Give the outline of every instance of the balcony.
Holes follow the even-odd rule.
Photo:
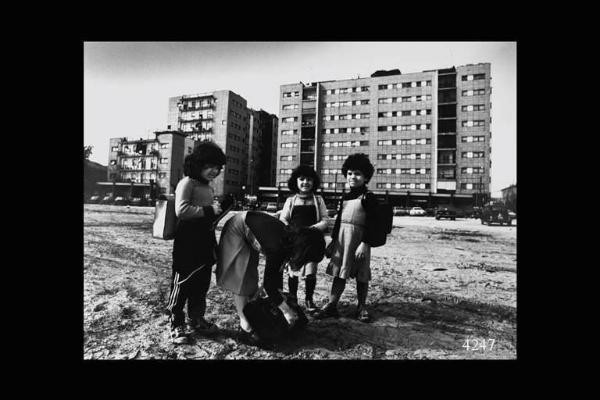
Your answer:
[[[309,120],[307,121],[302,121],[301,126],[306,127],[314,127],[315,125],[315,120]]]
[[[206,121],[212,121],[214,117],[214,114],[210,114],[206,116],[208,117],[195,118],[189,119],[185,119],[179,116],[178,118],[178,122],[181,123],[190,123]]]

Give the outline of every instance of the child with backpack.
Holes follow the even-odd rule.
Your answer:
[[[178,182],[175,192],[175,213],[178,219],[173,246],[172,279],[171,290],[167,307],[170,315],[170,336],[174,344],[185,344],[188,340],[184,308],[187,302],[187,325],[191,330],[201,333],[213,333],[217,330],[215,325],[205,320],[206,298],[211,279],[212,266],[215,262],[216,242],[214,223],[216,219],[222,212],[222,207],[214,202],[214,192],[209,183],[218,176],[226,162],[226,156],[217,144],[210,142],[201,142],[184,160],[184,177]]]
[[[349,155],[343,164],[342,171],[350,188],[349,192],[343,195],[340,209],[338,213],[326,254],[330,261],[326,269],[327,274],[333,276],[333,280],[328,303],[312,316],[317,319],[339,317],[337,305],[344,290],[348,278],[355,278],[358,302],[356,317],[360,322],[369,322],[371,318],[366,305],[369,279],[371,279],[370,256],[372,244],[378,245],[376,238],[381,236],[379,230],[383,229],[376,222],[378,202],[374,194],[368,190],[366,185],[373,176],[374,168],[366,154],[358,153]]]
[[[288,181],[288,187],[293,195],[287,198],[280,215],[280,220],[287,225],[294,225],[300,227],[310,227],[315,228],[322,232],[326,232],[328,225],[327,209],[323,197],[314,194],[320,185],[320,178],[314,169],[307,165],[300,165],[292,171],[292,174]],[[296,271],[288,267],[288,285],[289,295],[297,299],[297,292],[300,277],[305,281],[305,308],[310,314],[318,309],[313,300],[313,296],[316,285],[317,262],[309,262]]]

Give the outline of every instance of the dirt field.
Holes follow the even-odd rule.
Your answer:
[[[385,246],[372,249],[372,274],[368,296],[373,322],[365,324],[353,319],[356,303],[355,282],[349,282],[341,299],[339,319],[311,320],[303,335],[278,344],[273,351],[237,343],[235,332],[238,322],[231,294],[215,286],[214,273],[207,299],[207,319],[219,325],[220,333],[212,338],[196,336],[191,344],[177,346],[170,343],[168,336],[168,318],[164,310],[169,293],[172,242],[151,238],[154,208],[93,205],[84,205],[84,342],[83,359],[516,359],[516,226],[484,226],[476,219],[436,220],[431,217],[394,217],[394,228]],[[319,268],[315,300],[319,305],[326,301],[332,279],[324,273],[327,260],[323,260]],[[302,302],[304,285],[301,281],[298,295]],[[261,282],[264,260],[261,255]]]

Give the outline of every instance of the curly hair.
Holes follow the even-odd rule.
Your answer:
[[[226,156],[218,145],[209,141],[204,141],[197,144],[192,153],[186,156],[184,160],[184,174],[189,177],[195,179],[201,179],[201,171],[209,164],[222,166],[226,164]]]
[[[292,193],[298,193],[299,189],[297,185],[297,179],[302,176],[310,178],[313,180],[313,192],[319,188],[321,181],[319,176],[315,170],[311,166],[307,165],[300,165],[294,169],[291,176],[288,180],[288,187]]]
[[[356,153],[348,156],[344,162],[342,166],[342,175],[346,176],[348,170],[359,170],[365,175],[365,179],[367,183],[369,182],[372,177],[374,173],[374,167],[371,163],[369,159],[367,154],[361,153]]]

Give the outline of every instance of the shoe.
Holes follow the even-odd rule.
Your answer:
[[[307,312],[312,313],[318,310],[318,308],[314,303],[312,299],[306,299],[305,302],[305,308]]]
[[[365,323],[371,321],[371,317],[366,307],[367,306],[359,306],[357,310],[356,318],[360,321]]]
[[[206,335],[218,333],[218,329],[216,325],[212,323],[207,321],[202,317],[201,318],[195,319],[190,320],[188,325],[190,330],[196,333]]]
[[[338,318],[339,316],[338,309],[337,311],[337,306],[330,303],[326,304],[322,309],[316,311],[312,316],[316,319],[321,319],[333,317],[334,318]]]
[[[182,324],[178,326],[172,326],[170,330],[170,336],[172,343],[177,344],[187,344],[188,342],[188,337],[186,333],[185,328]]]

